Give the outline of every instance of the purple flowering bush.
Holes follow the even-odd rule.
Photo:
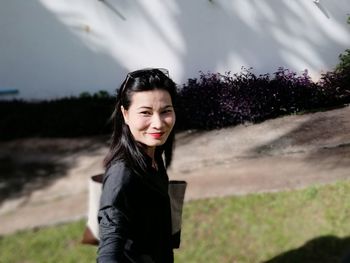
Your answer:
[[[189,79],[187,83],[179,90],[178,113],[180,122],[177,126],[181,129],[211,129],[234,125],[246,122],[257,122],[283,115],[319,108],[339,106],[350,102],[350,87],[348,83],[349,73],[329,72],[323,75],[319,82],[315,83],[312,81],[306,70],[300,75],[288,69],[280,68],[272,75],[268,74],[256,76],[251,69],[242,68],[240,73],[232,74],[228,72],[224,74],[216,73],[205,73],[201,72],[199,79]]]

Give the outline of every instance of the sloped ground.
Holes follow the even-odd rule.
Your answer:
[[[186,195],[187,200],[217,196],[249,194],[248,193],[286,190],[304,187],[313,184],[322,184],[340,180],[350,179],[350,106],[340,109],[297,116],[288,116],[253,125],[244,125],[207,132],[190,131],[177,134],[177,141],[173,164],[169,172],[170,179],[185,180],[189,183]],[[86,214],[87,208],[88,180],[89,176],[103,172],[101,162],[107,151],[107,136],[81,139],[44,139],[34,138],[0,143],[0,234],[8,234],[18,230],[43,226],[83,218]]]

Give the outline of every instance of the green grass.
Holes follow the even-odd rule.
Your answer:
[[[239,197],[216,198],[189,202],[185,205],[183,220],[183,228],[181,248],[175,251],[176,262],[187,263],[211,262],[215,263],[236,262],[261,262],[278,263],[282,262],[305,263],[320,262],[325,263],[338,262],[341,257],[350,247],[350,182],[346,181],[325,186],[311,187],[303,190],[277,193],[257,194]],[[35,231],[28,231],[0,238],[0,262],[34,262],[75,262],[95,262],[96,248],[92,246],[83,245],[79,243],[85,224],[84,220],[68,224],[46,228]]]

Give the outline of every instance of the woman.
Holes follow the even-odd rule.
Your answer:
[[[116,107],[113,115],[114,127],[111,148],[105,159],[106,170],[103,183],[103,189],[98,216],[100,236],[100,242],[98,252],[98,262],[145,262],[162,263],[173,262],[171,219],[170,202],[168,192],[168,178],[165,167],[170,166],[174,136],[173,128],[175,123],[174,101],[176,94],[176,85],[167,75],[166,71],[162,69],[144,69],[129,73],[118,91]]]

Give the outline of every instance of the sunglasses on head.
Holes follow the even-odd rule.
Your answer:
[[[169,77],[169,71],[167,69],[163,68],[145,68],[143,69],[142,69],[130,72],[127,74],[127,78],[133,78],[140,77],[146,74],[156,74],[154,75],[161,73]]]
[[[122,92],[123,92],[128,83],[130,79],[132,79],[140,77],[147,75],[156,75],[163,74],[168,77],[169,77],[169,72],[167,69],[163,68],[143,68],[145,69],[141,69],[133,71],[128,73],[124,82],[124,84],[122,88]]]

